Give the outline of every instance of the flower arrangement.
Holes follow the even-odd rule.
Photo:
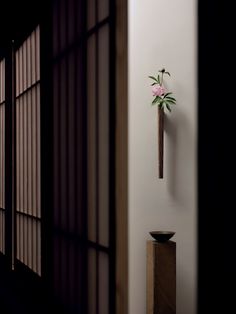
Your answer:
[[[151,85],[152,87],[152,91],[154,99],[153,98],[152,105],[158,105],[162,109],[164,109],[165,106],[171,113],[171,106],[176,104],[176,100],[172,95],[174,94],[171,92],[167,92],[166,88],[164,87],[163,82],[164,75],[166,75],[170,76],[170,73],[168,72],[163,68],[162,70],[158,71],[160,73],[156,76],[158,77],[150,76],[148,77],[154,81]]]

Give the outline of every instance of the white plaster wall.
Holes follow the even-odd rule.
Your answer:
[[[197,184],[196,155],[197,137],[197,113],[196,109],[197,101],[197,25],[197,0],[129,0],[129,125],[129,314],[146,314],[146,240],[150,239],[149,230],[175,230],[176,234],[173,239],[177,242],[177,314],[196,314],[196,304],[197,238],[196,234],[197,218],[196,190]],[[166,115],[164,171],[164,179],[158,179],[157,128],[157,108],[150,105],[152,97],[148,75],[155,75],[164,66],[171,74],[171,78],[166,78],[166,84],[173,93],[177,99],[178,103],[171,113]]]

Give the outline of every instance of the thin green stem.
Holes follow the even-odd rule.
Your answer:
[[[163,71],[161,74],[161,87],[163,83]]]

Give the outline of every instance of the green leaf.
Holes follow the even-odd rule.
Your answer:
[[[166,74],[170,76],[171,76],[169,72],[165,72],[165,74]]]
[[[169,92],[165,94],[164,97],[164,98],[174,93],[170,92]]]
[[[160,79],[160,75],[158,73],[157,80],[159,84],[161,84]]]
[[[153,76],[149,76],[149,78],[155,80],[157,82],[158,82],[156,78]]]
[[[158,96],[156,96],[152,102],[152,104],[154,104],[161,100],[162,100],[162,98]]]
[[[176,101],[169,99],[165,98],[165,102],[170,104],[174,104],[175,106],[176,102]]]
[[[150,85],[153,86],[157,84],[156,82],[155,82]]]
[[[177,102],[175,101],[177,100],[173,97],[168,96],[164,98],[170,100]]]
[[[157,101],[158,100],[156,96],[152,102],[152,104],[155,104]]]
[[[166,106],[169,111],[170,113],[171,111],[171,110],[170,106],[166,103]]]

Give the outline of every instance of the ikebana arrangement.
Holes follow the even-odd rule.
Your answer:
[[[159,151],[158,149],[159,161],[159,178],[163,178],[163,168],[164,146],[164,117],[165,107],[170,113],[171,111],[171,107],[176,104],[176,100],[173,96],[173,93],[168,91],[165,87],[163,83],[164,75],[166,75],[170,77],[170,73],[163,68],[163,69],[158,71],[158,75],[156,77],[154,76],[149,76],[149,78],[153,81],[151,85],[152,93],[154,98],[152,102],[152,105],[157,105],[158,107],[158,145]]]

